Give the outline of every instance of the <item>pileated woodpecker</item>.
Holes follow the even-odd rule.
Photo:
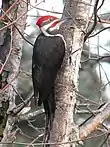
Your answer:
[[[57,17],[51,16],[42,16],[37,20],[36,24],[39,28],[41,32],[37,38],[35,42],[33,50],[32,65],[32,76],[34,91],[34,97],[38,97],[37,96],[39,92],[39,95],[38,106],[41,106],[42,102],[43,103],[45,111],[46,116],[48,121],[48,125],[50,122],[50,126],[53,121],[55,112],[55,107],[56,107],[55,103],[54,90],[54,84],[56,77],[57,73],[61,66],[65,52],[65,42],[62,35],[56,33],[58,32],[60,25],[67,19],[58,19]]]

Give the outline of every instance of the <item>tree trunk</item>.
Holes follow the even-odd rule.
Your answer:
[[[8,22],[11,23],[13,22],[11,20],[15,21],[14,25],[10,25],[11,31],[11,38],[10,45],[9,49],[11,54],[9,55],[8,59],[4,68],[8,70],[9,71],[8,82],[8,83],[5,88],[3,88],[0,92],[0,100],[4,101],[8,100],[9,102],[9,106],[7,112],[7,118],[6,123],[3,134],[3,138],[2,138],[1,142],[6,143],[7,143],[14,140],[15,134],[11,132],[14,126],[15,120],[15,116],[10,112],[12,112],[15,107],[16,109],[15,100],[16,94],[14,90],[15,89],[17,88],[17,77],[19,73],[20,62],[22,53],[22,47],[23,39],[22,37],[16,28],[16,26],[19,30],[19,31],[23,33],[26,22],[27,5],[25,2],[21,1],[19,1],[19,3],[16,1],[14,1],[18,3],[18,4],[15,5],[12,12],[7,12],[9,13],[7,16],[7,14],[3,17],[6,17]],[[8,145],[6,144],[1,144],[0,146],[4,147]],[[3,95],[5,94],[5,99],[3,99]]]
[[[63,17],[71,17],[72,19],[64,25],[61,28],[61,32],[64,37],[67,44],[67,47],[65,56],[63,64],[59,73],[57,77],[56,84],[56,95],[57,107],[55,117],[55,119],[53,123],[53,128],[50,135],[50,139],[51,147],[66,147],[75,146],[75,144],[70,143],[71,142],[75,140],[78,140],[79,132],[79,131],[75,124],[73,120],[74,118],[73,111],[74,113],[74,108],[76,101],[76,96],[75,92],[78,88],[78,74],[80,65],[81,53],[83,48],[84,38],[84,33],[87,27],[88,22],[88,18],[91,0],[78,0],[80,1],[72,0],[66,0],[63,15]],[[66,142],[70,142],[68,143],[64,143]]]

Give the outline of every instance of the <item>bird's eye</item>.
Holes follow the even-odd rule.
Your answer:
[[[53,21],[53,18],[49,18],[49,21]]]

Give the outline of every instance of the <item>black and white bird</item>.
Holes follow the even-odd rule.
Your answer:
[[[52,125],[52,123],[54,118],[56,105],[55,105],[54,86],[56,77],[59,69],[60,69],[65,53],[65,42],[62,35],[57,33],[61,24],[65,22],[68,19],[58,19],[57,17],[53,16],[42,16],[37,20],[36,24],[39,28],[41,33],[40,33],[35,42],[33,50],[32,63],[32,76],[34,91],[34,97],[38,97],[37,96],[39,92],[38,106],[41,106],[42,103],[44,107],[47,120],[47,124],[49,124],[51,129]]]

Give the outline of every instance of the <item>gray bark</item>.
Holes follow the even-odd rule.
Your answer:
[[[16,109],[15,100],[16,94],[13,88],[13,86],[16,90],[17,86],[17,76],[19,72],[20,63],[22,52],[22,46],[23,40],[21,36],[17,30],[13,25],[12,27],[12,36],[11,34],[12,40],[12,49],[13,47],[11,54],[5,67],[5,68],[9,70],[10,74],[8,78],[8,83],[11,83],[5,91],[5,92],[1,91],[0,96],[1,96],[0,99],[3,99],[3,97],[2,97],[4,94],[5,93],[5,98],[7,98],[9,102],[9,106],[7,112],[8,115],[5,128],[3,133],[3,137],[1,141],[2,143],[6,143],[12,141],[13,141],[16,132],[13,133],[11,132],[14,126],[16,116],[14,116],[10,113],[12,112],[15,107]],[[18,19],[15,25],[19,30],[19,31],[23,33],[26,22],[27,4],[22,1],[21,1],[17,7],[16,5],[16,9],[11,12],[13,13],[9,15],[10,17],[10,18],[14,16],[16,20],[19,16],[21,16],[22,15],[22,17]],[[6,144],[1,144],[0,146],[2,147],[6,147],[8,145]],[[21,14],[25,14],[23,15]]]
[[[50,142],[53,143],[57,143],[53,145],[50,146],[53,147],[66,147],[75,146],[75,144],[68,143],[66,144],[62,144],[65,142],[70,142],[78,139],[79,133],[79,132],[73,120],[74,118],[73,111],[74,113],[74,108],[76,101],[76,96],[75,92],[78,88],[78,74],[80,65],[81,53],[83,48],[84,38],[84,33],[86,29],[88,21],[88,17],[90,6],[90,4],[91,0],[78,0],[80,1],[72,0],[66,0],[63,15],[63,17],[71,17],[72,19],[67,23],[61,27],[61,32],[65,39],[67,44],[66,54],[65,57],[61,70],[58,75],[57,77],[56,84],[56,92],[57,108],[55,116],[55,119],[53,123],[53,128],[50,135]]]

